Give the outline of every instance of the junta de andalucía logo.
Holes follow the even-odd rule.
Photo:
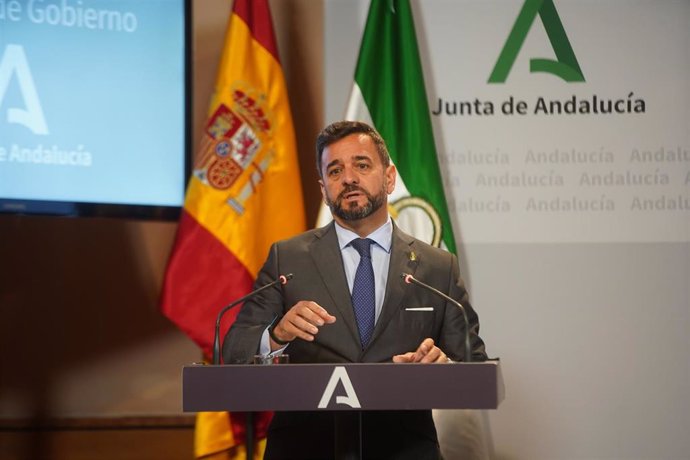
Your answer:
[[[540,72],[549,73],[559,77],[567,82],[584,82],[585,78],[575,55],[555,6],[552,0],[526,0],[505,43],[487,83],[504,83],[533,24],[538,14],[540,18],[556,56],[556,60],[544,58],[531,58],[530,63],[530,73]]]

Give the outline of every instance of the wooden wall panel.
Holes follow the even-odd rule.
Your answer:
[[[158,459],[173,460],[188,460],[193,458],[193,441],[194,431],[192,426],[179,428],[100,429],[0,431],[0,459],[5,460],[152,460]]]

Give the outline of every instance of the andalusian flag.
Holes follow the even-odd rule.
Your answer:
[[[291,236],[306,229],[293,126],[282,68],[279,59],[267,0],[235,0],[228,27],[215,90],[209,109],[208,120],[189,185],[174,247],[167,269],[162,296],[162,311],[200,346],[207,357],[211,355],[215,319],[219,310],[233,300],[249,292],[272,243]],[[197,457],[216,458],[244,458],[244,416],[222,412],[198,414],[195,452]],[[257,417],[256,437],[264,438],[270,414]],[[237,309],[227,314],[221,328],[222,338],[237,314]],[[262,443],[256,450],[258,459],[263,456]]]
[[[396,188],[389,200],[389,211],[401,228],[420,239],[438,246],[443,246],[455,254],[456,248],[439,168],[423,75],[418,49],[412,12],[408,0],[372,0],[359,54],[354,83],[345,119],[365,121],[372,124],[383,137],[389,149],[392,160],[398,171]],[[330,214],[324,206],[320,211],[319,225],[324,224]]]

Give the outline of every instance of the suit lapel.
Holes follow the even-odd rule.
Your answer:
[[[359,336],[346,277],[341,253],[339,247],[337,236],[333,223],[321,229],[322,231],[316,233],[316,239],[311,243],[310,254],[322,280],[340,314],[351,333],[356,343],[359,343]]]

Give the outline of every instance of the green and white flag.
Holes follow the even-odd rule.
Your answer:
[[[363,121],[372,124],[384,138],[398,173],[395,190],[389,200],[389,211],[400,227],[417,238],[456,253],[456,247],[439,168],[420,58],[417,43],[412,12],[408,0],[372,0],[369,11],[355,74],[355,79],[346,114],[346,119]],[[327,208],[324,204],[319,213],[318,226],[324,225],[331,219]]]

